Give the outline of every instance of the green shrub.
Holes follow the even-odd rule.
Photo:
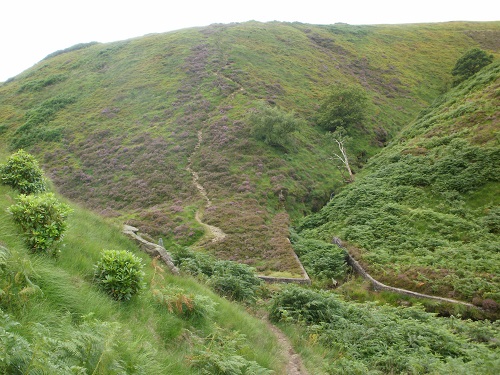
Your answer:
[[[282,290],[282,292],[273,298],[270,309],[270,319],[275,322],[283,320],[289,320],[293,322],[301,322],[317,324],[323,322],[329,322],[337,316],[342,309],[342,305],[333,295],[329,295],[325,292],[319,292],[293,285],[291,285]]]
[[[185,271],[194,276],[204,276],[208,277],[212,276],[214,269],[215,258],[207,254],[194,252],[189,250],[190,249],[184,247],[179,249],[172,252],[174,264]]]
[[[258,139],[263,141],[268,145],[281,147],[288,150],[292,145],[292,141],[291,134],[300,130],[303,123],[303,121],[295,117],[294,113],[288,113],[276,107],[272,107],[262,103],[249,115],[249,120],[252,125],[251,131],[253,136]]]
[[[262,282],[255,274],[255,270],[247,265],[231,261],[223,260],[218,261],[211,255],[190,251],[187,247],[173,252],[174,263],[183,270],[195,276],[201,277],[208,281],[209,286],[217,292],[218,294],[237,301],[246,301],[250,302],[255,300],[255,295]]]
[[[104,250],[102,254],[101,258],[95,266],[94,275],[94,280],[96,284],[106,292],[114,299],[118,301],[126,301],[139,292],[142,288],[144,273],[142,270],[143,266],[140,259],[133,254],[125,250]]]
[[[455,77],[454,84],[458,84],[472,76],[476,73],[480,71],[484,67],[492,63],[493,59],[493,55],[489,55],[484,51],[478,48],[473,48],[468,51],[458,59],[452,71],[452,75]]]
[[[68,205],[59,202],[53,193],[45,193],[37,196],[33,195],[20,195],[17,199],[17,203],[8,208],[11,214],[12,214],[15,222],[20,226],[23,231],[26,243],[30,250],[34,252],[48,252],[54,255],[57,254],[57,246],[62,238],[67,226],[66,221],[68,215],[71,211]]]
[[[255,298],[255,293],[261,284],[261,280],[255,275],[254,269],[247,265],[229,261],[217,261],[214,265],[214,272],[209,283],[214,290],[221,295],[237,301],[253,301]]]
[[[30,194],[42,192],[46,190],[46,184],[43,176],[43,172],[39,166],[35,157],[21,149],[10,156],[6,164],[0,166],[0,181],[4,184],[10,186],[23,194]]]
[[[294,242],[293,247],[310,276],[316,277],[320,279],[341,279],[344,277],[347,270],[347,266],[345,258],[345,251],[337,246],[323,241],[310,239],[300,239],[298,241]]]

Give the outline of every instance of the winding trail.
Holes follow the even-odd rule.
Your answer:
[[[198,141],[194,149],[192,154],[188,158],[188,165],[186,169],[192,176],[194,186],[195,186],[200,194],[206,202],[204,208],[209,208],[212,204],[212,203],[205,189],[199,182],[199,176],[197,172],[192,169],[192,157],[194,154],[200,147],[203,140],[203,135],[202,130],[199,130],[197,134]],[[203,226],[208,234],[212,237],[211,242],[214,243],[222,241],[227,235],[219,228],[208,224],[203,222],[201,218],[200,209],[198,209],[195,215],[195,219],[199,224]]]
[[[277,327],[268,321],[267,322],[268,328],[276,337],[278,341],[283,356],[286,360],[287,364],[286,369],[286,375],[307,375],[309,374],[306,369],[302,362],[301,358],[299,354],[295,352],[287,336]]]
[[[270,331],[274,334],[277,339],[280,350],[287,364],[285,375],[309,375],[303,363],[299,354],[295,352],[289,339],[279,328],[275,326],[266,318],[265,319],[266,323]],[[206,202],[204,208],[209,208],[212,204],[212,203],[205,189],[199,182],[199,176],[197,172],[192,169],[192,156],[200,147],[203,140],[203,134],[201,129],[197,132],[198,141],[192,153],[188,159],[188,165],[186,169],[192,176],[194,185]],[[198,209],[195,215],[196,221],[202,225],[210,235],[212,244],[222,241],[227,235],[219,228],[203,222],[202,219],[201,209]],[[309,282],[307,274],[303,269]]]

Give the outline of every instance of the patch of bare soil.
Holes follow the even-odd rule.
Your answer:
[[[196,221],[204,227],[206,231],[212,239],[211,240],[213,243],[221,241],[227,236],[220,228],[204,223],[201,219],[200,214],[200,210],[198,210],[195,215]],[[199,182],[199,177],[196,171],[191,168],[191,156],[188,160],[189,163],[186,169],[189,173],[190,172],[193,178],[193,183],[199,192],[206,202],[205,207],[206,208],[210,207],[212,203],[207,194],[205,189]],[[198,142],[194,149],[193,153],[199,149],[203,139],[203,134],[201,130],[197,132]]]
[[[299,354],[295,352],[288,338],[280,329],[268,322],[268,326],[269,328],[277,338],[281,349],[282,354],[287,362],[286,373],[283,375],[309,375],[305,367],[302,362],[301,358]]]

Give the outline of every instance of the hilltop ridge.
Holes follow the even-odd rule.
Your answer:
[[[318,104],[332,84],[349,83],[361,85],[367,91],[370,101],[368,121],[350,130],[352,141],[350,145],[354,171],[359,173],[367,159],[378,152],[406,124],[445,90],[451,81],[450,71],[457,58],[470,47],[479,46],[497,55],[499,22],[363,26],[252,22],[221,24],[147,36],[106,44],[92,43],[75,46],[53,54],[0,87],[0,138],[10,149],[25,148],[37,155],[62,194],[117,222],[127,222],[156,238],[161,237],[169,244],[188,245],[196,243],[204,233],[194,216],[203,203],[187,168],[190,155],[192,167],[213,204],[203,212],[205,223],[218,227],[227,234],[225,240],[207,249],[221,257],[247,262],[265,274],[296,274],[300,270],[284,256],[292,250],[286,239],[289,224],[303,215],[319,210],[344,184],[337,168],[329,159],[335,149],[313,121]],[[285,151],[264,144],[251,136],[247,116],[260,100],[303,118],[307,123],[293,137],[294,149]],[[197,135],[202,129],[203,141],[196,151]]]

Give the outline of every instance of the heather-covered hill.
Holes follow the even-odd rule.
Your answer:
[[[373,276],[387,284],[429,294],[434,294],[468,301],[498,314],[500,299],[500,282],[498,270],[500,265],[500,168],[499,109],[500,65],[497,61],[486,67],[474,76],[446,93],[409,125],[381,152],[367,164],[361,176],[326,205],[320,212],[306,218],[301,224],[301,236],[330,242],[334,235],[346,240],[351,253],[361,261]]]
[[[333,145],[313,121],[318,104],[331,86],[341,83],[357,83],[365,89],[370,99],[368,119],[360,126],[348,130],[353,140],[350,146],[355,172],[406,124],[445,90],[451,81],[450,71],[458,57],[469,48],[478,46],[496,55],[499,50],[500,23],[457,23],[381,26],[317,25],[249,22],[241,24],[216,25],[142,37],[108,44],[90,43],[55,52],[32,68],[0,86],[0,139],[10,150],[24,148],[37,155],[61,192],[105,216],[136,225],[156,238],[161,236],[167,244],[193,245],[203,234],[203,228],[194,217],[198,209],[204,221],[222,229],[227,235],[223,241],[204,246],[221,257],[240,260],[255,266],[262,272],[298,274],[297,266],[289,256],[291,248],[286,238],[290,221],[320,208],[343,183],[340,174],[331,159]],[[294,136],[292,148],[285,150],[269,146],[251,136],[247,117],[249,113],[262,99],[307,121]],[[208,208],[194,183],[191,171],[196,173],[212,204]]]

